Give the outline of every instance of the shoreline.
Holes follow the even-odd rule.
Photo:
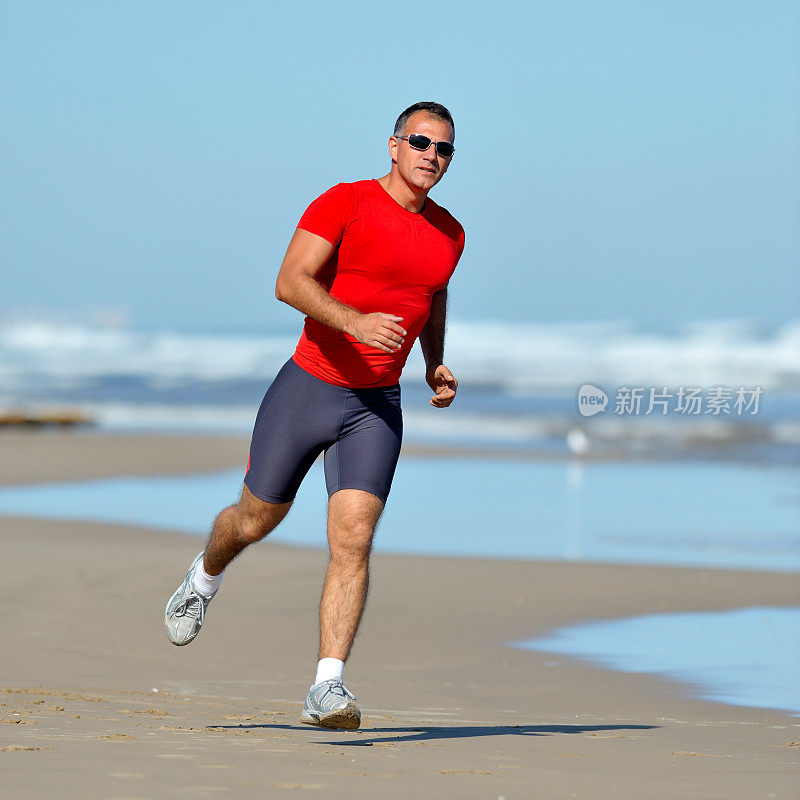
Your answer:
[[[121,525],[2,517],[0,537],[9,572],[0,589],[5,616],[4,678],[0,698],[0,755],[7,789],[23,796],[100,796],[175,797],[212,791],[234,791],[247,798],[320,790],[334,797],[365,796],[552,797],[629,798],[792,797],[797,787],[796,741],[800,738],[800,721],[785,712],[721,704],[685,696],[681,685],[650,675],[616,672],[565,657],[509,646],[574,622],[670,611],[719,610],[753,605],[797,605],[799,580],[792,574],[672,567],[374,554],[369,602],[345,677],[365,711],[361,732],[329,732],[298,724],[297,717],[315,664],[316,610],[327,551],[263,542],[232,564],[200,638],[188,648],[170,647],[163,632],[163,605],[195,553],[195,536]],[[177,469],[194,472],[239,465],[249,442],[228,437],[148,437],[143,440],[110,436],[76,437],[72,433],[47,439],[49,481]],[[1,483],[20,482],[43,466],[47,446],[0,438],[4,453]],[[191,768],[178,778],[177,764]]]
[[[182,475],[241,468],[243,473],[247,462],[250,436],[215,433],[108,431],[95,428],[73,429],[43,428],[10,430],[0,428],[0,453],[13,452],[15,460],[0,458],[0,486],[20,486],[28,484],[75,481],[114,477],[167,474]],[[637,463],[682,463],[748,464],[783,469],[797,469],[800,464],[763,459],[752,459],[708,453],[691,458],[675,456],[645,456],[559,453],[486,446],[404,443],[400,457],[487,459],[591,465]]]

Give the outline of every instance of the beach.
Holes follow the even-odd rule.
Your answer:
[[[317,607],[326,561],[324,549],[262,542],[231,565],[198,640],[185,649],[170,646],[163,631],[163,607],[202,543],[185,534],[106,523],[1,517],[0,527],[4,568],[0,759],[3,787],[11,797],[164,798],[232,794],[241,797],[279,797],[310,793],[332,797],[585,798],[794,798],[800,788],[800,720],[783,711],[720,704],[692,697],[685,686],[651,675],[616,672],[560,656],[508,646],[572,623],[665,612],[713,611],[752,606],[797,606],[799,578],[789,573],[577,562],[373,555],[369,603],[346,673],[346,683],[358,696],[364,718],[359,732],[327,731],[299,724],[299,713],[316,663]],[[140,435],[60,431],[1,431],[0,483],[5,486],[106,477],[189,473],[243,467],[249,441],[242,436]]]

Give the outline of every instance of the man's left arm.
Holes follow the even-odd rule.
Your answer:
[[[420,343],[426,366],[426,381],[435,394],[430,400],[431,405],[438,408],[445,408],[451,404],[456,394],[458,382],[447,367],[442,364],[443,359],[447,302],[447,286],[433,295],[429,317],[419,336]]]

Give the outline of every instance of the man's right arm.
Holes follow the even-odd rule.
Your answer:
[[[334,246],[322,237],[299,228],[295,232],[289,245],[276,281],[275,297],[325,325],[349,334],[362,343],[387,352],[392,352],[402,346],[406,331],[397,324],[402,321],[402,317],[380,312],[365,314],[334,299],[315,278],[333,254]]]

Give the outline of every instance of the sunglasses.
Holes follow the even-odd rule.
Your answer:
[[[455,150],[454,145],[446,141],[440,141],[434,142],[429,137],[419,134],[413,134],[405,136],[396,136],[395,138],[408,140],[409,146],[416,150],[423,151],[427,151],[431,144],[435,144],[436,153],[443,158],[451,158]]]

